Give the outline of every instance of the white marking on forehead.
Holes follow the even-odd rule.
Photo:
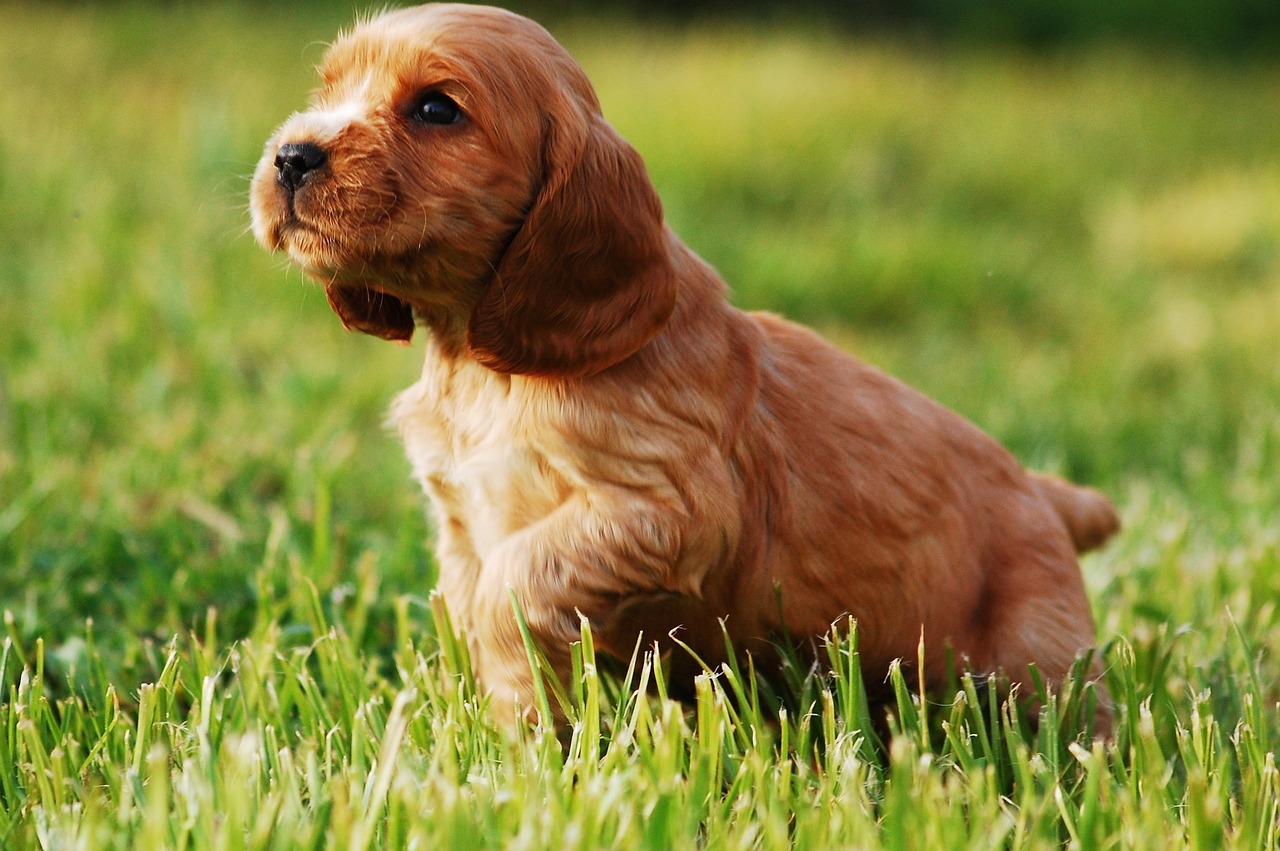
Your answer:
[[[331,141],[350,125],[367,119],[372,108],[372,104],[369,99],[369,93],[372,86],[372,75],[367,75],[359,85],[348,93],[342,101],[330,108],[314,110],[296,115],[290,124],[295,125],[297,129],[308,133],[315,137],[314,141],[320,143]]]
[[[306,113],[301,116],[301,123],[318,136],[328,139],[335,137],[350,124],[360,121],[366,117],[368,104],[362,99],[349,99],[333,108]]]

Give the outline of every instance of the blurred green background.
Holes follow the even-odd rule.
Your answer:
[[[1201,53],[1231,55],[1274,50],[1280,43],[1280,6],[1270,0],[1010,0],[714,0],[608,0],[604,3],[573,0],[558,3],[530,0],[515,9],[540,18],[557,17],[567,9],[582,12],[606,10],[638,20],[682,22],[750,18],[760,23],[805,20],[814,25],[839,26],[852,30],[924,37],[937,41],[988,44],[1018,44],[1039,48],[1105,41],[1123,41],[1155,49],[1175,48]]]
[[[674,228],[730,281],[737,304],[783,312],[962,412],[1011,447],[1023,461],[1102,487],[1121,503],[1129,527],[1118,543],[1085,565],[1105,636],[1175,623],[1218,624],[1227,603],[1263,637],[1274,633],[1280,432],[1280,66],[1273,56],[1277,4],[1245,2],[915,2],[841,11],[776,6],[730,15],[709,5],[681,15],[623,6],[613,16],[558,9],[541,15],[594,79],[608,117],[644,156]],[[122,680],[146,676],[156,644],[216,618],[222,643],[288,618],[290,588],[308,578],[337,610],[366,594],[376,616],[394,595],[424,597],[433,576],[421,499],[395,437],[381,426],[389,398],[416,378],[422,352],[343,332],[318,290],[247,236],[247,180],[272,128],[306,101],[325,42],[354,16],[346,4],[83,4],[0,5],[0,475],[0,604],[14,639],[46,642],[57,679],[85,653],[85,617]],[[390,618],[369,617],[356,639],[374,653],[387,646]]]

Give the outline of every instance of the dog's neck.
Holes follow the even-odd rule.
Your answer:
[[[447,306],[416,303],[414,307],[414,311],[421,324],[430,335],[439,356],[451,359],[470,358],[467,348],[467,330],[470,310],[460,310],[455,306]]]

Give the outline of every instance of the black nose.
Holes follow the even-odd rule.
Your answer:
[[[324,165],[327,160],[327,154],[317,145],[310,142],[282,144],[277,153],[274,162],[277,172],[277,182],[291,192],[296,191],[310,173]]]

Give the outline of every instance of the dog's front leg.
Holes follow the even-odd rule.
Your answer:
[[[669,511],[659,511],[632,496],[624,503],[582,497],[571,499],[542,520],[507,537],[484,557],[473,600],[471,645],[479,679],[490,694],[495,718],[504,723],[520,717],[532,721],[538,714],[535,682],[516,616],[517,605],[533,639],[551,667],[549,672],[565,684],[571,672],[571,645],[580,638],[580,616],[594,621],[634,595],[679,589],[675,571],[682,542],[680,518]],[[551,699],[551,722],[563,721],[561,708]]]

